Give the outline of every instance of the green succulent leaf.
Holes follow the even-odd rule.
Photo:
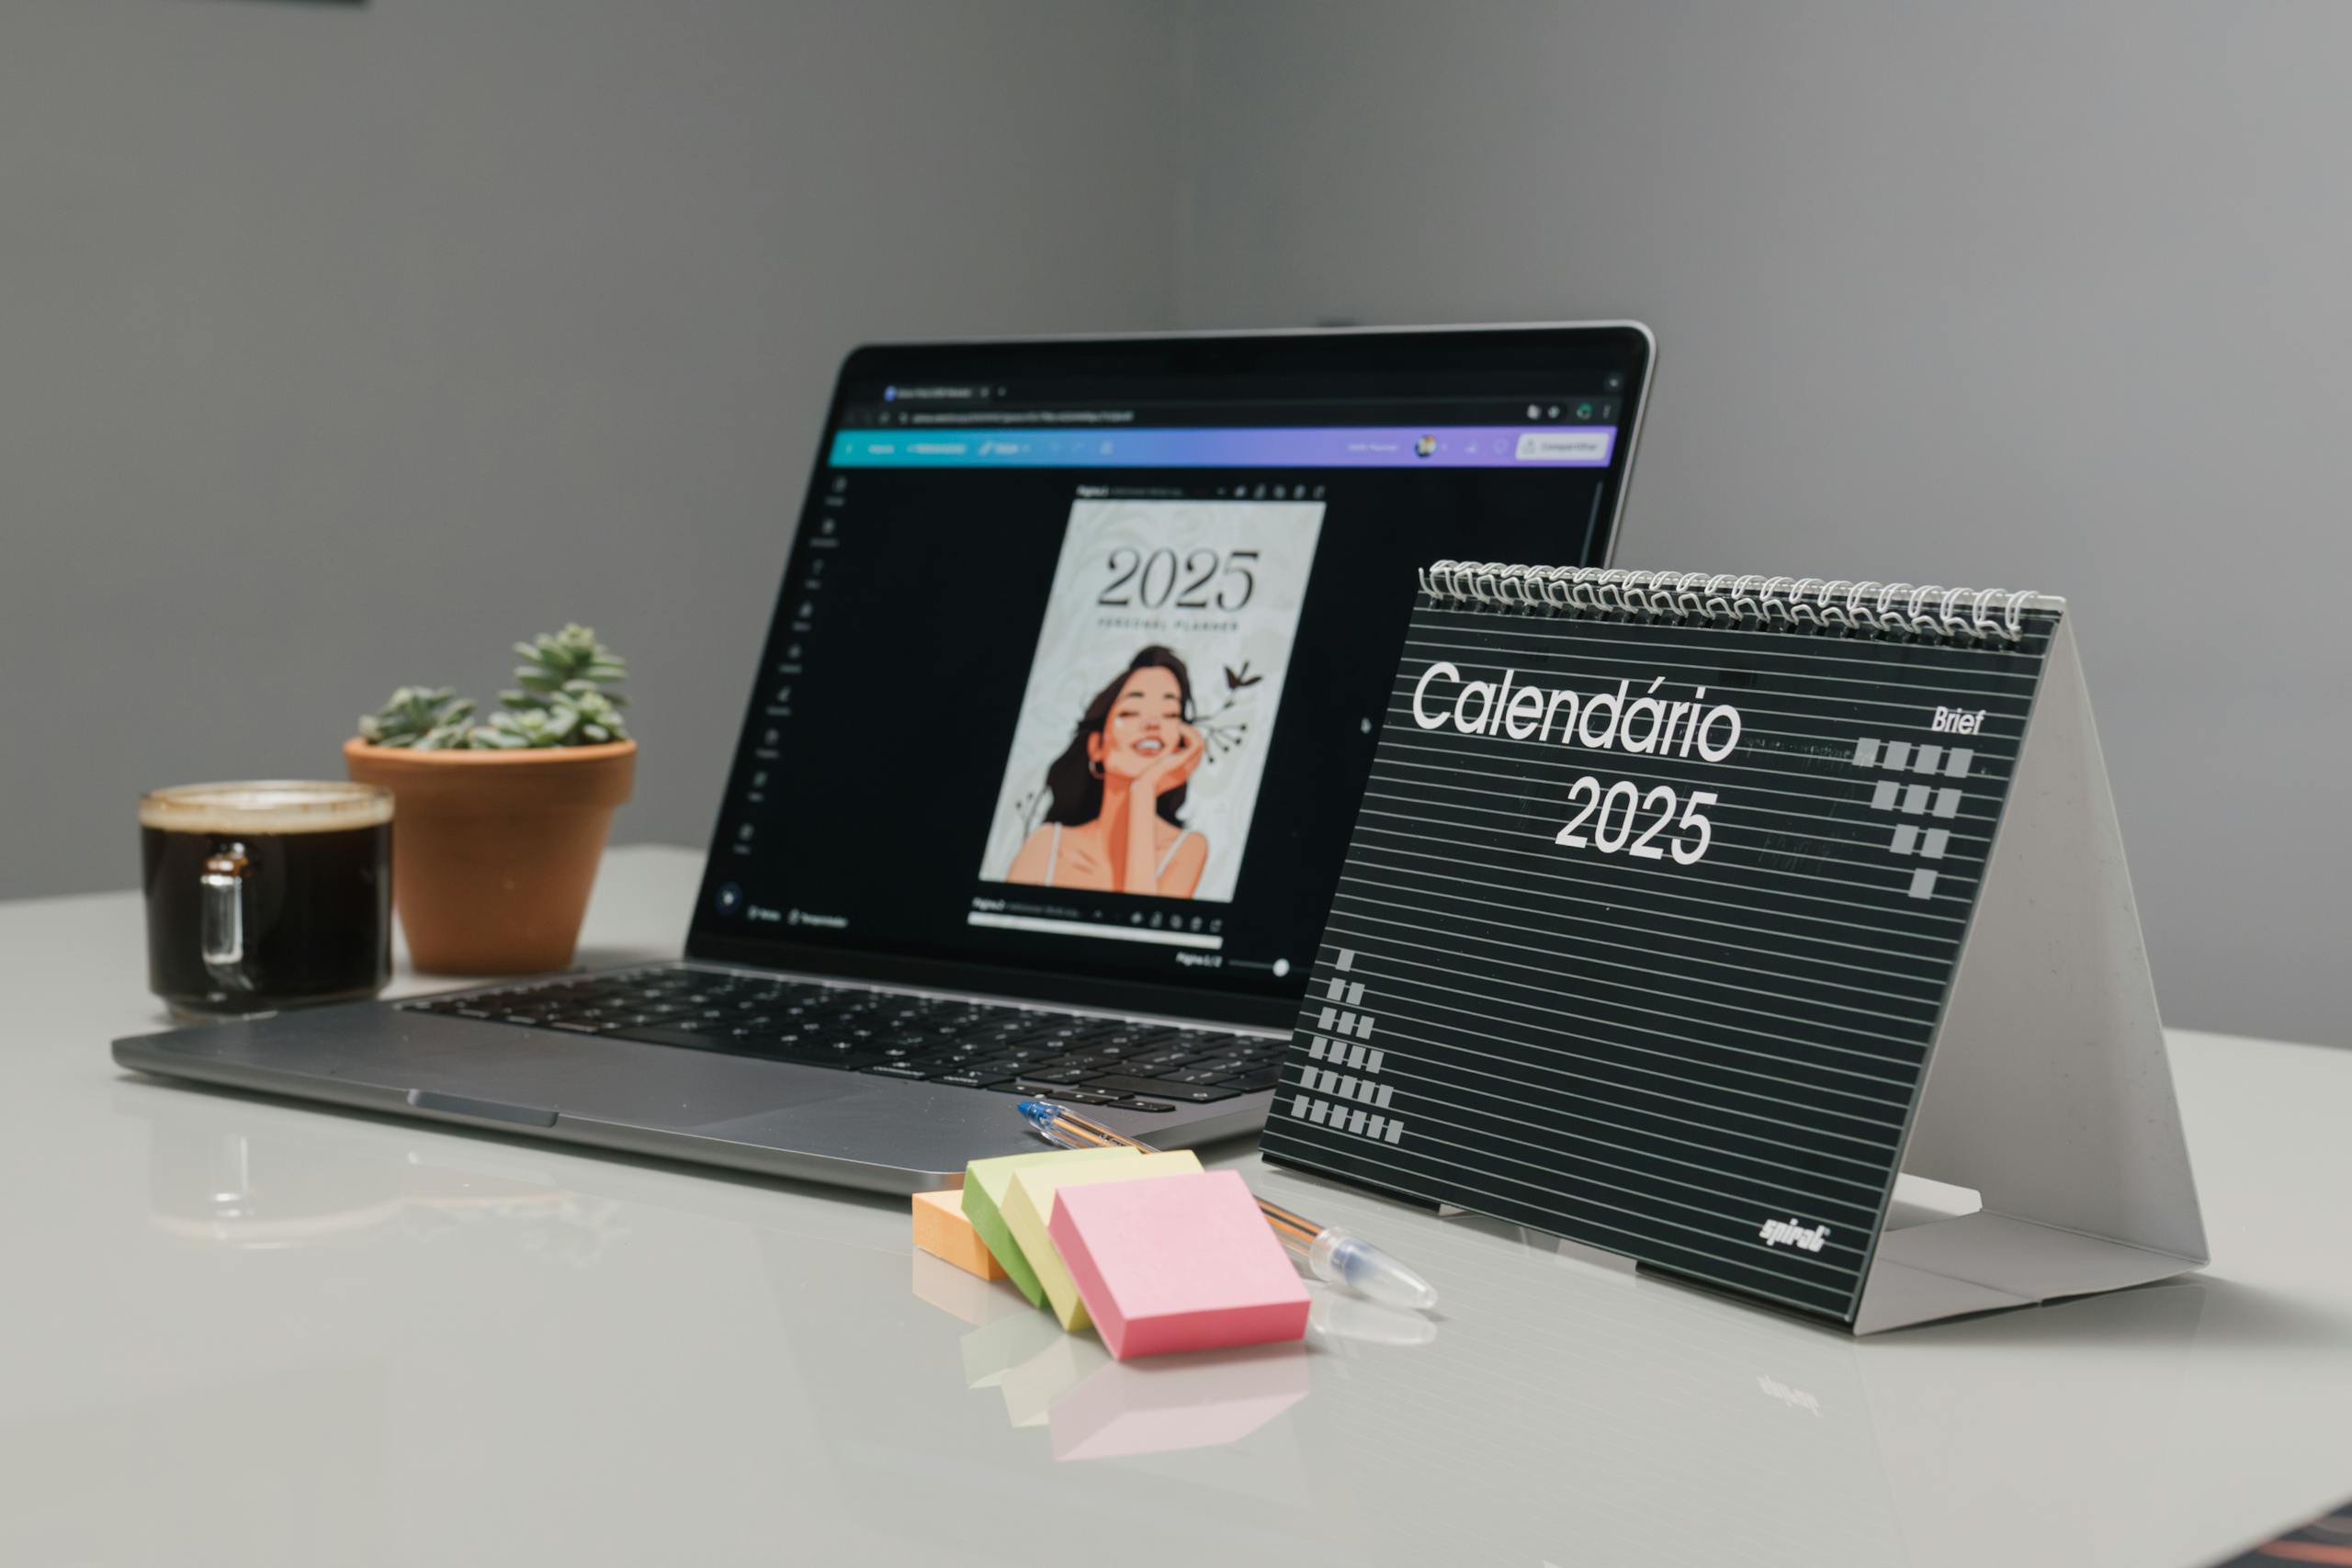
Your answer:
[[[457,697],[449,688],[398,687],[379,712],[360,718],[359,735],[370,744],[393,749],[417,748],[441,727],[461,723],[473,713],[472,703]]]
[[[415,742],[415,749],[422,750],[466,750],[470,745],[470,731],[464,723],[454,721],[438,726]]]

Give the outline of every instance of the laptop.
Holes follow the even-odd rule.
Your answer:
[[[1021,1097],[1057,1098],[1152,1145],[1180,1147],[1251,1132],[1263,1122],[1352,826],[1405,636],[1414,570],[1438,558],[1608,563],[1654,361],[1645,327],[1618,323],[984,341],[860,347],[839,372],[679,962],[501,982],[431,997],[298,1010],[116,1041],[115,1060],[138,1071],[458,1125],[895,1193],[951,1185],[969,1159],[1039,1147],[1013,1107]]]

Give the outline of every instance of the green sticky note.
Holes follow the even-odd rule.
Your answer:
[[[1102,1148],[1041,1150],[1035,1153],[976,1160],[968,1165],[962,1191],[962,1210],[993,1257],[1033,1305],[1044,1306],[1046,1299],[1038,1278],[1007,1225],[1001,1212],[1013,1175],[1021,1168],[1058,1161],[1086,1163],[1110,1158],[1131,1159],[1141,1157],[1136,1149],[1117,1146]],[[1051,1256],[1050,1243],[1044,1249]]]
[[[1202,1168],[1194,1153],[1186,1150],[1142,1155],[1119,1164],[1065,1167],[1030,1165],[1011,1171],[1010,1190],[999,1204],[1002,1218],[1063,1327],[1075,1331],[1092,1325],[1072,1278],[1046,1232],[1056,1192],[1062,1187],[1200,1172]]]

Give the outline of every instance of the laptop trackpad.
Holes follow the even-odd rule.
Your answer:
[[[694,1135],[845,1160],[909,1163],[954,1170],[975,1155],[1016,1152],[1037,1145],[1005,1097],[842,1072],[810,1071],[806,1077],[830,1080],[786,1103],[745,1102],[730,1108],[737,1113],[690,1127]],[[808,1107],[824,1102],[812,1115]]]
[[[762,1094],[758,1110],[749,1110],[741,1105],[731,1108],[735,1113],[718,1120],[683,1124],[683,1130],[711,1137],[755,1143],[765,1142],[756,1134],[764,1126],[781,1124],[786,1118],[804,1132],[806,1124],[797,1121],[799,1111],[811,1105],[849,1097],[864,1087],[854,1082],[853,1075],[844,1073],[828,1075],[846,1081],[836,1084],[816,1082],[798,1084],[781,1093],[771,1091]]]
[[[812,1106],[859,1096],[879,1081],[854,1073],[675,1047],[552,1033],[526,1035],[506,1052],[485,1053],[480,1034],[497,1026],[453,1027],[432,1019],[441,1028],[401,1043],[400,1061],[377,1068],[387,1077],[397,1072],[412,1106],[481,1121],[525,1121],[515,1108],[547,1107],[563,1120],[700,1134],[735,1141],[760,1142],[740,1131],[775,1117],[796,1117]]]

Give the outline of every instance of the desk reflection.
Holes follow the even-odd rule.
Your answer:
[[[1105,1363],[1051,1404],[1047,1412],[1053,1456],[1059,1461],[1104,1459],[1211,1447],[1239,1441],[1306,1398],[1309,1390],[1308,1349],[1294,1343]]]
[[[1211,1447],[1244,1438],[1307,1395],[1309,1348],[1297,1343],[1152,1358],[1124,1364],[1112,1359],[1092,1332],[1066,1332],[1049,1314],[1031,1306],[1004,1281],[985,1281],[918,1252],[914,1273],[916,1295],[977,1325],[961,1338],[959,1351],[967,1388],[999,1392],[1012,1427],[1047,1427],[1056,1460],[1112,1458]],[[939,1277],[942,1270],[969,1283],[970,1291]]]
[[[1996,1560],[2018,1530],[1981,1507],[1988,1490],[2025,1494],[2097,1454],[2101,1473],[2154,1472],[2183,1426],[2234,1407],[2187,1369],[2199,1337],[2251,1348],[2340,1326],[2270,1323],[2244,1291],[2197,1280],[1864,1340],[1564,1254],[1553,1239],[1473,1219],[1438,1223],[1252,1164],[1245,1173],[1272,1198],[1390,1240],[1445,1292],[1443,1314],[1414,1324],[1367,1316],[1351,1298],[1318,1296],[1306,1345],[1122,1366],[1012,1293],[910,1251],[904,1202],[721,1177],[247,1100],[123,1083],[114,1103],[148,1145],[141,1267],[173,1300],[172,1343],[216,1366],[234,1350],[261,1423],[279,1369],[291,1377],[351,1344],[391,1346],[377,1403],[409,1484],[446,1484],[444,1413],[459,1406],[550,1449],[539,1503],[556,1506],[559,1457],[619,1453],[692,1494],[790,1483],[822,1494],[816,1517],[856,1517],[935,1559],[972,1553],[960,1522],[992,1516],[1012,1486],[1045,1506],[1149,1516],[1175,1544],[1235,1560],[1560,1562],[1703,1559],[1766,1530],[1772,1561],[1883,1565]],[[2035,1514],[2035,1550],[2107,1563],[2166,1537],[2178,1504],[2154,1496],[2133,1506]],[[664,1402],[662,1419],[616,1435],[588,1415],[605,1389]],[[578,1450],[519,1412],[579,1407]],[[910,1473],[924,1476],[937,1507],[900,1506]]]
[[[424,1242],[447,1229],[494,1224],[526,1231],[525,1252],[576,1267],[589,1267],[620,1236],[619,1204],[521,1175],[424,1156],[416,1151],[360,1153],[331,1125],[313,1132],[276,1126],[262,1134],[211,1116],[160,1118],[152,1123],[149,1168],[150,1219],[157,1229],[181,1241],[232,1251],[277,1251],[321,1246],[386,1227]]]

